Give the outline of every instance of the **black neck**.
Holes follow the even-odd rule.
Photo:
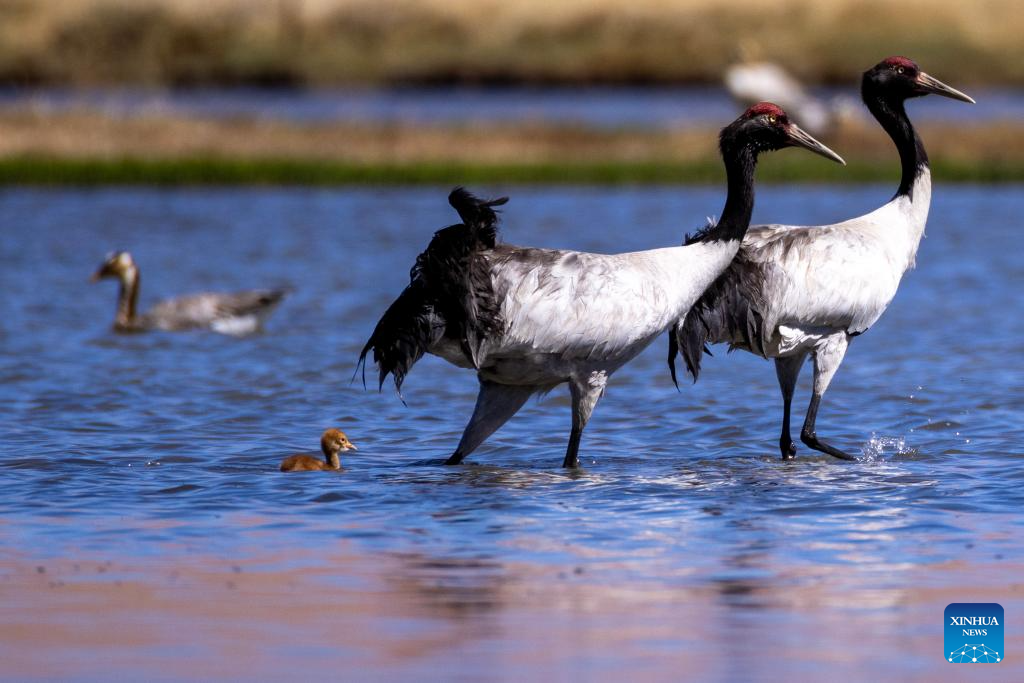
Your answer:
[[[750,224],[754,202],[754,174],[757,162],[757,152],[751,146],[738,143],[728,144],[723,142],[722,151],[727,177],[727,198],[719,220],[713,229],[708,230],[701,241],[742,240]]]
[[[913,183],[922,170],[928,167],[928,158],[923,145],[905,111],[905,99],[890,100],[865,88],[863,98],[868,108],[891,138],[896,146],[901,158],[901,181],[895,196],[906,196],[912,200]]]

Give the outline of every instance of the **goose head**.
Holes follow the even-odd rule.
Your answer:
[[[872,92],[876,92],[889,99],[902,100],[934,94],[969,103],[976,103],[971,97],[945,84],[921,70],[913,60],[900,56],[893,56],[883,60],[864,73],[862,81],[862,92],[866,94]]]
[[[744,147],[753,150],[755,154],[790,147],[801,147],[829,159],[845,165],[845,161],[839,155],[817,140],[791,120],[782,108],[769,102],[762,102],[752,106],[731,124],[722,130],[720,141],[724,156],[730,148]]]
[[[96,282],[102,279],[109,278],[115,278],[125,283],[133,279],[137,274],[138,270],[130,254],[126,251],[117,251],[109,254],[97,270],[91,277],[91,282]]]

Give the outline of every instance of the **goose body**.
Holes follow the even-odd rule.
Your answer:
[[[207,329],[224,334],[243,335],[258,331],[286,294],[286,290],[254,290],[226,293],[201,293],[163,300],[155,304],[147,311],[140,314],[136,312],[140,286],[140,273],[130,254],[122,251],[110,254],[93,276],[93,282],[105,278],[116,278],[120,283],[118,303],[113,328],[120,332],[140,332],[153,330],[178,331],[197,329]]]
[[[157,303],[136,319],[135,328],[176,331],[202,328],[229,335],[246,335],[260,330],[266,320],[286,294],[285,290],[253,290],[227,293],[202,293],[164,300]]]
[[[448,198],[464,222],[439,231],[412,269],[410,284],[384,314],[359,357],[362,364],[372,349],[381,385],[390,372],[399,390],[408,370],[426,352],[477,372],[480,389],[474,413],[448,464],[457,464],[521,408],[530,396],[568,382],[573,406],[573,425],[563,467],[577,467],[580,436],[612,373],[631,360],[684,313],[730,262],[748,225],[753,204],[753,174],[758,152],[796,144],[841,161],[839,157],[792,124],[777,106],[763,104],[752,107],[722,132],[721,144],[730,187],[721,220],[690,245],[611,255],[497,244],[495,207],[506,200],[480,201],[459,187]]]
[[[931,175],[925,151],[904,110],[904,100],[932,92],[967,101],[974,101],[924,73],[909,59],[893,56],[864,74],[862,93],[865,103],[894,141],[900,154],[904,176],[893,199],[868,214],[826,226],[763,225],[749,228],[735,260],[699,300],[670,337],[669,366],[675,379],[674,359],[678,348],[696,382],[706,344],[721,342],[775,360],[784,406],[780,447],[784,459],[796,454],[789,429],[792,394],[803,362],[810,355],[814,366],[814,389],[800,438],[807,446],[842,459],[854,459],[849,454],[822,441],[816,434],[816,417],[820,401],[843,358],[852,338],[868,330],[880,317],[894,297],[905,272],[914,266],[917,249],[925,230],[932,192]]]

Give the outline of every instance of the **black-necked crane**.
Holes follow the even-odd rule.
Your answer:
[[[801,433],[804,445],[838,458],[852,460],[851,455],[821,440],[816,433],[816,420],[820,402],[843,359],[851,339],[867,330],[878,320],[894,296],[904,273],[913,267],[918,246],[925,229],[931,196],[931,180],[927,154],[905,111],[905,100],[933,93],[971,103],[973,99],[921,71],[917,64],[904,57],[889,57],[863,74],[861,91],[864,103],[895,143],[901,159],[902,178],[894,198],[871,213],[831,225],[815,226],[762,225],[750,228],[734,261],[692,308],[670,336],[669,365],[675,381],[674,359],[679,349],[695,382],[707,343],[724,343],[774,360],[783,400],[783,419],[780,447],[783,459],[794,458],[796,449],[790,434],[790,409],[797,377],[808,354],[812,358],[814,370],[813,391]]]
[[[497,243],[495,207],[506,200],[480,201],[459,187],[448,198],[464,222],[439,231],[413,266],[408,287],[385,312],[359,356],[362,365],[371,349],[379,371],[380,386],[391,372],[399,392],[407,372],[424,353],[433,353],[456,365],[476,371],[480,386],[475,410],[448,464],[458,464],[518,411],[530,397],[568,381],[572,400],[572,427],[563,467],[577,468],[580,437],[612,373],[633,358],[677,321],[730,263],[749,224],[754,200],[753,182],[758,153],[797,145],[842,163],[841,158],[790,121],[784,111],[772,104],[758,103],[720,132],[720,147],[726,169],[728,192],[721,218],[690,245],[611,255],[513,246]]]

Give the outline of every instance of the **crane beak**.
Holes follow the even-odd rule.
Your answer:
[[[969,96],[945,84],[931,76],[920,71],[916,80],[917,85],[927,93],[936,94],[951,98],[957,100],[974,104],[975,100]]]
[[[832,150],[814,138],[809,134],[794,123],[789,123],[786,127],[786,131],[791,145],[801,147],[829,159],[837,162],[845,166],[846,164],[845,160]]]
[[[358,451],[358,449],[354,443],[349,442],[346,447],[346,450],[353,450]]]

